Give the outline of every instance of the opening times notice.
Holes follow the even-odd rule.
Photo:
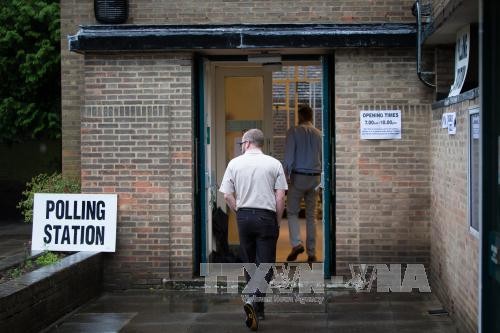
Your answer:
[[[362,140],[379,139],[401,139],[401,110],[380,110],[378,111],[360,111],[360,136]]]

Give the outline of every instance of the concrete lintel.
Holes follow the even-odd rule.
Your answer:
[[[374,24],[323,24],[229,25],[102,25],[82,26],[76,35],[68,36],[70,51],[82,53],[91,52],[121,52],[188,50],[219,49],[240,49],[298,48],[373,47],[406,47],[415,45],[416,28],[414,24],[386,23]]]

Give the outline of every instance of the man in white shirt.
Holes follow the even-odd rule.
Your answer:
[[[276,244],[279,234],[279,225],[284,209],[284,202],[285,192],[288,187],[283,168],[280,162],[273,157],[263,154],[262,149],[264,142],[264,136],[261,130],[252,129],[244,133],[241,143],[242,154],[230,161],[225,172],[219,191],[223,193],[227,205],[236,212],[242,261],[246,263],[254,263],[258,265],[262,263],[275,263],[276,257]],[[247,316],[246,325],[253,330],[258,330],[258,320],[264,320],[264,303],[260,301],[256,302],[250,301],[255,297],[265,297],[264,291],[257,290],[243,306]],[[265,278],[268,283],[271,279],[273,270],[269,270]],[[249,277],[246,273],[247,283]]]
[[[308,257],[308,262],[313,262],[317,260],[315,252],[316,236],[315,216],[317,195],[318,190],[321,179],[322,161],[322,139],[321,132],[312,125],[313,111],[308,105],[303,105],[298,109],[299,119],[299,125],[288,130],[286,138],[284,166],[286,175],[290,182],[290,187],[287,194],[287,215],[289,227],[289,236],[292,249],[286,260],[291,261],[296,260],[299,254],[304,252],[304,248],[300,235],[299,215],[300,207],[300,203],[303,197],[305,202],[306,224],[306,246]]]

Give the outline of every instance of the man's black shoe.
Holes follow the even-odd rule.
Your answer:
[[[258,320],[256,312],[254,307],[252,303],[250,302],[246,302],[244,306],[244,310],[246,314],[246,318],[245,322],[247,327],[251,329],[253,331],[257,331],[258,327]]]
[[[302,244],[300,244],[292,248],[292,250],[288,256],[287,259],[287,261],[294,261],[296,260],[298,255],[304,252],[304,248]]]
[[[309,264],[310,263],[318,261],[317,260],[316,256],[314,255],[309,255],[307,260]]]

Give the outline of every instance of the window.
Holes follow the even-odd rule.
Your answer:
[[[322,66],[319,64],[312,64],[308,65],[291,65],[283,66],[281,71],[273,72],[273,157],[283,161],[284,155],[286,132],[291,127],[298,124],[298,108],[300,104],[305,103],[309,105],[313,111],[313,125],[317,128],[321,130],[322,126],[322,78]]]
[[[469,141],[468,148],[469,146],[468,186],[468,216],[470,231],[477,236],[479,235],[479,192],[480,180],[479,176],[480,170],[480,120],[479,107],[474,107],[469,110]]]

